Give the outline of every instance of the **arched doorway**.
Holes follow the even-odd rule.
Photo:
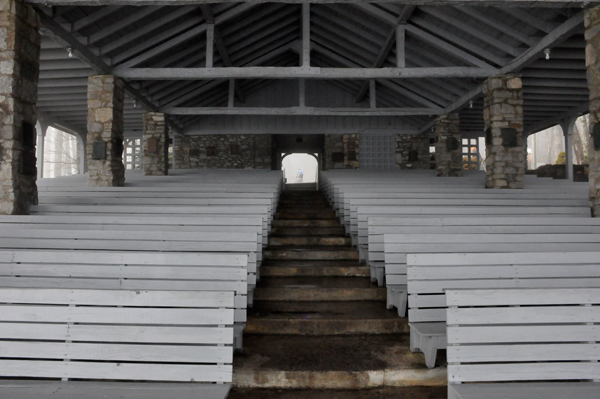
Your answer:
[[[292,153],[282,155],[282,170],[284,173],[284,177],[287,184],[310,183],[316,183],[319,169],[318,155],[310,153]],[[298,177],[300,169],[302,172],[302,178]]]

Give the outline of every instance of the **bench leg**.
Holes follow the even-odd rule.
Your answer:
[[[376,274],[376,269],[375,267],[371,265],[370,268],[370,274],[371,282],[375,282],[377,281]]]
[[[247,295],[248,307],[252,307],[253,303],[253,291],[254,287],[249,287],[248,290]]]
[[[414,353],[420,352],[420,336],[418,332],[411,327],[410,330],[410,351]]]
[[[234,337],[234,349],[239,352],[241,352],[243,349],[243,331],[238,334],[237,331]]]
[[[376,267],[376,274],[377,282],[379,287],[383,287],[384,286],[385,276],[385,271],[384,267]]]
[[[403,289],[396,289],[398,288],[394,289],[394,303],[396,306],[398,310],[398,316],[403,318],[406,317],[407,305],[407,293],[406,289],[402,290]]]
[[[386,291],[387,293],[387,301],[386,305],[387,309],[392,309],[394,306],[394,301],[393,294],[394,296],[392,289],[389,287],[388,286]]]
[[[361,263],[367,261],[368,253],[365,249],[363,246],[362,248],[359,244],[358,248],[359,252],[359,260]]]
[[[420,341],[420,348],[424,354],[426,366],[431,369],[435,367],[436,358],[437,354],[438,347],[437,342],[437,338],[427,337],[421,337]]]

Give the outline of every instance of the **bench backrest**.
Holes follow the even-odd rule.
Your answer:
[[[600,316],[600,288],[578,288],[562,289],[551,289],[457,290],[447,290],[448,378],[449,383],[469,382],[579,380],[598,380],[600,376],[600,356],[597,345]]]
[[[407,272],[409,301],[409,322],[442,322],[446,320],[445,303],[446,305],[445,289],[452,289],[531,288],[536,287],[548,288],[591,287],[600,287],[600,253],[595,252],[596,258],[592,261],[589,253],[569,253],[569,257],[557,255],[553,260],[551,254],[545,254],[536,263],[522,264],[515,262],[508,262],[503,264],[498,260],[494,260],[487,264],[483,262],[479,264],[460,264],[451,265],[434,263],[416,266],[409,263]],[[487,253],[487,257],[494,258],[499,254]],[[415,259],[418,255],[411,255],[410,260]]]
[[[0,376],[13,378],[30,377],[37,378],[215,382],[231,382],[233,353],[233,292],[100,290],[0,288]]]

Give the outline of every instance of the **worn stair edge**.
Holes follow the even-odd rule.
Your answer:
[[[302,389],[360,389],[382,387],[423,386],[447,386],[447,372],[445,366],[433,369],[424,369],[418,370],[410,369],[358,371],[353,372],[341,371],[292,371],[266,370],[256,371],[245,369],[234,370],[233,377],[233,384],[237,387],[257,388]]]
[[[291,288],[287,287],[285,288],[256,288],[254,291],[254,300],[259,301],[350,301],[354,300],[383,301],[387,298],[385,288]]]
[[[329,320],[324,319],[318,320],[288,319],[269,319],[249,318],[246,324],[245,333],[252,334],[279,335],[305,335],[310,336],[333,335],[372,334],[381,334],[408,333],[410,330],[405,318],[387,319]]]
[[[299,267],[289,266],[261,266],[261,276],[266,277],[279,277],[302,276],[309,276],[348,277],[370,277],[370,268],[362,266],[350,267],[346,267],[342,266],[338,267],[330,266],[326,267],[318,266],[303,266]]]

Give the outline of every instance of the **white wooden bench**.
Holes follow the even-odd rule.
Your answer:
[[[247,256],[240,254],[208,253],[175,253],[96,251],[73,250],[69,251],[19,250],[0,250],[0,286],[7,287],[122,289],[181,290],[208,291],[231,291],[235,293],[234,319],[235,323],[235,338],[234,342],[236,349],[241,350],[243,345],[243,333],[246,321],[248,283],[247,264]]]
[[[580,253],[571,253],[515,253],[505,254],[499,253],[473,254],[449,254],[448,258],[438,262],[433,261],[430,254],[409,255],[408,280],[408,318],[410,329],[412,351],[420,350],[425,354],[426,364],[431,368],[435,366],[437,350],[446,348],[446,299],[444,293],[445,289],[511,288],[554,287],[600,287],[600,252]],[[448,259],[465,259],[455,264],[448,264]]]
[[[392,301],[392,305],[397,307],[400,317],[404,317],[405,313],[407,296],[406,286],[407,282],[407,254],[466,253],[494,253],[517,252],[594,252],[598,250],[600,241],[600,235],[596,234],[516,234],[511,234],[384,234],[385,266],[387,286],[389,294],[388,298]]]
[[[561,233],[565,234],[576,233],[600,234],[600,219],[585,217],[570,218],[566,217],[435,217],[421,218],[417,217],[395,218],[368,217],[368,237],[359,237],[360,246],[364,245],[364,238],[368,239],[368,264],[371,269],[371,276],[373,281],[377,281],[380,286],[385,285],[385,268],[383,234],[484,234],[488,233],[501,234],[526,233],[530,234],[545,233]],[[359,229],[359,234],[364,231]]]
[[[227,396],[232,378],[233,292],[154,291],[132,290],[104,290],[0,288],[0,377],[18,379],[0,381],[0,397],[7,399],[51,397],[55,399],[70,399],[75,397],[98,398],[192,398],[223,399]],[[72,379],[95,380],[99,382],[67,381]]]
[[[583,398],[600,398],[600,369],[598,343],[600,288],[572,288],[566,289],[450,290],[446,292],[448,308],[447,314],[448,336],[448,399],[495,399],[506,398],[519,399],[542,398],[546,399]]]

